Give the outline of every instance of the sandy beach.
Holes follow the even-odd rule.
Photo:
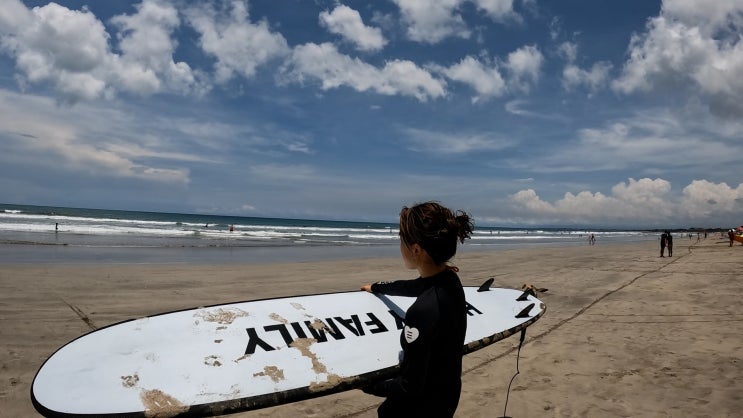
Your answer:
[[[517,250],[461,254],[456,260],[464,285],[478,285],[491,276],[498,287],[520,288],[525,282],[549,289],[538,296],[548,305],[546,315],[528,329],[519,364],[520,372],[512,384],[506,415],[513,417],[738,417],[743,406],[743,317],[738,299],[743,293],[743,246],[728,247],[727,240],[712,236],[699,242],[677,238],[674,257],[659,258],[657,242]],[[95,328],[131,318],[184,308],[260,298],[357,289],[361,284],[373,281],[412,278],[414,273],[404,270],[398,258],[309,263],[204,265],[102,264],[60,265],[0,265],[0,418],[37,417],[29,399],[30,384],[43,361],[61,345]],[[457,417],[502,417],[508,383],[516,370],[517,335],[464,357],[463,391]],[[311,400],[232,415],[236,417],[374,417],[380,399],[355,390]]]

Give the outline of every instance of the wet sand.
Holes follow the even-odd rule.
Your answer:
[[[680,417],[737,417],[743,407],[743,318],[739,299],[743,292],[743,246],[729,247],[726,239],[711,237],[700,242],[676,239],[674,257],[659,258],[657,243],[646,243],[534,249],[461,254],[455,262],[465,285],[478,285],[493,276],[497,287],[520,288],[525,282],[549,289],[538,297],[548,305],[546,315],[528,329],[519,363],[520,373],[512,384],[506,415],[514,417]],[[254,265],[180,265],[92,264],[0,265],[0,418],[37,416],[30,402],[30,383],[42,362],[60,346],[94,328],[131,318],[165,311],[251,299],[357,289],[364,282],[413,277],[413,272],[404,270],[398,258]],[[502,417],[508,384],[516,369],[517,335],[464,357],[463,391],[457,417]],[[355,390],[320,398],[229,416],[238,417],[374,417],[380,399]]]

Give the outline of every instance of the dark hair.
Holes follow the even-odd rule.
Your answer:
[[[474,228],[471,218],[467,213],[461,210],[454,212],[436,202],[431,201],[417,204],[410,208],[404,206],[400,213],[400,238],[406,246],[417,244],[427,252],[436,265],[449,261],[456,254],[457,241],[463,243],[465,239],[470,238]]]

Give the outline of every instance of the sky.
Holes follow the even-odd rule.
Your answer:
[[[347,1],[303,0],[189,1],[181,0],[34,1],[4,0],[0,12],[0,203],[230,215],[395,222],[401,207],[430,199],[471,213],[480,226],[582,226],[639,228],[732,227],[743,222],[743,0],[580,0],[407,0]]]

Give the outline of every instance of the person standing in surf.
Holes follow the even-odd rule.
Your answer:
[[[673,239],[672,235],[670,231],[666,230],[666,245],[668,252],[668,256],[672,258],[673,246]]]
[[[471,237],[474,227],[471,217],[464,211],[454,212],[436,202],[426,202],[410,207],[403,207],[400,214],[399,229],[401,255],[406,268],[418,270],[418,279],[375,283],[362,286],[362,290],[381,294],[416,297],[416,301],[408,309],[405,316],[405,325],[400,337],[400,342],[403,352],[399,374],[394,378],[377,382],[363,389],[365,393],[387,398],[378,409],[378,417],[404,416],[409,417],[452,417],[458,405],[461,388],[462,353],[467,323],[466,303],[461,282],[457,274],[458,268],[448,263],[456,253],[457,243]]]

